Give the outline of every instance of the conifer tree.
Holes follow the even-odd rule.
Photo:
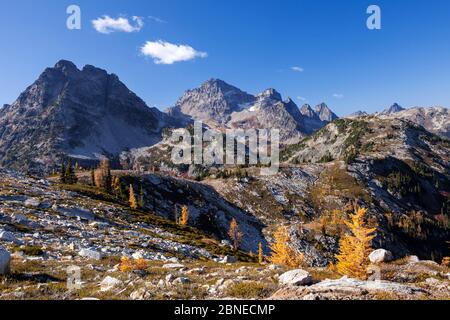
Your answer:
[[[259,264],[262,264],[264,261],[264,255],[262,243],[259,243],[258,248],[258,260]]]
[[[73,167],[71,163],[69,162],[66,167],[65,178],[65,182],[68,184],[76,184],[78,181],[78,179],[76,175]]]
[[[181,216],[179,220],[179,224],[183,226],[184,226],[188,225],[189,215],[189,210],[187,206],[183,206],[182,209]]]
[[[131,209],[137,209],[138,206],[135,194],[133,188],[133,187],[130,183],[129,194],[129,204]]]
[[[95,170],[93,169],[91,169],[91,184],[92,186],[96,186],[95,179]]]
[[[105,177],[105,191],[110,194],[112,193],[112,178],[111,171],[109,163],[109,161],[107,161],[107,166],[105,169],[106,176]]]
[[[139,206],[142,208],[144,208],[145,204],[145,196],[143,188],[142,181],[140,187],[139,202]]]
[[[243,235],[240,231],[239,228],[237,221],[235,218],[233,218],[230,224],[228,234],[233,245],[233,249],[236,250],[239,248]]]
[[[113,176],[111,186],[113,194],[115,195],[117,199],[122,199],[123,197],[123,193],[122,184],[119,177],[115,176]]]
[[[270,259],[271,263],[295,268],[300,266],[303,261],[303,255],[296,252],[290,247],[290,242],[291,242],[288,230],[285,226],[280,226],[276,231],[274,235],[274,241],[270,247],[272,252]]]
[[[70,182],[71,170],[71,165],[69,162],[66,166],[65,179],[66,183],[69,184],[70,184],[71,180]]]
[[[107,159],[101,159],[99,168],[95,170],[94,174],[95,186],[104,190],[108,193],[112,194],[112,178],[109,160]]]
[[[369,264],[368,256],[372,250],[371,245],[371,240],[375,237],[373,234],[377,229],[367,227],[364,219],[367,211],[365,208],[355,208],[355,213],[350,216],[350,221],[346,221],[345,223],[350,230],[350,233],[343,236],[340,242],[340,251],[336,258],[337,258],[337,263],[336,267],[338,272],[344,275],[361,279],[367,279],[367,268]]]
[[[61,183],[65,184],[66,182],[66,169],[65,164],[66,163],[62,162],[60,174],[60,183]]]

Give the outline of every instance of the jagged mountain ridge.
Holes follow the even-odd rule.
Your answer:
[[[284,101],[279,93],[273,89],[269,89],[256,96],[247,93],[218,79],[211,79],[199,88],[187,91],[178,101],[176,106],[164,113],[155,108],[150,108],[121,82],[117,76],[89,65],[80,70],[71,62],[62,60],[52,68],[46,69],[36,82],[26,89],[12,105],[5,104],[0,110],[0,166],[21,170],[29,170],[37,172],[49,172],[59,164],[61,158],[69,156],[81,160],[97,159],[102,156],[116,156],[126,150],[151,146],[161,141],[161,130],[166,127],[186,127],[196,118],[215,128],[279,128],[281,132],[281,144],[294,144],[306,136],[317,131],[330,122],[339,118],[323,103],[313,108],[306,104],[300,109],[290,98]],[[376,115],[380,117],[409,119],[430,131],[445,137],[450,137],[450,117],[447,108],[414,108],[405,110],[396,103],[384,112]],[[366,115],[362,112],[355,117]]]
[[[301,107],[300,111],[303,116],[308,120],[304,122],[306,131],[308,134],[312,134],[320,129],[330,122],[334,121],[338,118],[336,114],[332,112],[329,108],[325,103],[321,103],[313,109],[311,107],[309,104],[305,104]]]
[[[52,68],[47,68],[32,85],[27,88],[13,104],[6,106],[0,110],[0,165],[10,168],[40,172],[47,172],[56,166],[62,157],[70,156],[79,159],[96,159],[102,156],[115,155],[126,149],[151,145],[159,141],[161,128],[174,124],[174,119],[154,108],[150,108],[123,84],[116,75],[108,73],[104,70],[88,65],[80,70],[72,62],[61,60]]]
[[[319,129],[329,122],[338,118],[324,103],[317,106],[309,115],[303,114],[295,103],[289,98],[283,102],[281,94],[274,89],[270,88],[255,96],[247,93],[218,79],[210,79],[198,88],[187,91],[178,101],[175,106],[167,110],[168,114],[185,120],[189,119],[201,121],[213,128],[255,128],[259,129],[270,128],[276,128],[280,129],[282,144],[289,144],[294,143],[303,137]]]
[[[425,128],[425,129],[442,137],[450,138],[450,113],[448,108],[440,107],[430,107],[428,108],[418,107],[408,109],[404,109],[395,113],[386,115],[387,114],[382,114],[381,117],[390,118],[398,118],[408,120],[420,125]]]
[[[450,113],[448,108],[440,107],[414,107],[406,109],[395,102],[393,105],[381,112],[374,113],[373,115],[384,119],[403,119],[411,121],[423,127],[427,130],[440,136],[446,138],[450,138]],[[356,118],[368,116],[369,114],[363,111],[358,111],[346,117],[347,118]]]

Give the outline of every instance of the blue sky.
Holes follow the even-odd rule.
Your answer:
[[[149,1],[85,0],[0,1],[0,104],[13,102],[22,91],[35,80],[45,67],[54,65],[59,59],[70,59],[80,67],[86,64],[92,64],[117,74],[123,82],[149,104],[163,109],[173,104],[185,90],[196,87],[209,78],[220,78],[250,93],[257,93],[269,87],[276,88],[285,97],[291,97],[301,106],[304,102],[299,97],[314,105],[324,101],[341,116],[357,110],[377,111],[395,102],[407,107],[414,106],[450,105],[450,0],[370,0],[266,0],[153,0]],[[187,45],[201,53],[195,59],[169,64],[156,64],[153,58],[144,56],[140,51],[147,41],[154,42],[159,40],[174,44]],[[142,17],[144,25],[139,31],[103,34],[94,29],[91,21],[104,15],[127,18],[133,28],[137,25],[132,16]],[[372,4],[380,5],[382,12],[382,29],[374,31],[366,29],[366,8]],[[66,9],[72,3],[81,7],[82,30],[68,30],[66,26]],[[303,72],[293,71],[292,67],[302,68]]]

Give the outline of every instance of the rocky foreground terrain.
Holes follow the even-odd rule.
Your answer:
[[[165,140],[154,147],[132,150],[122,154],[123,165],[130,169],[157,167],[167,174],[201,181],[202,188],[215,196],[208,199],[209,206],[223,197],[232,207],[238,208],[253,217],[265,239],[271,239],[274,230],[278,225],[288,224],[292,230],[291,237],[297,239],[296,246],[306,257],[311,265],[324,266],[331,262],[338,249],[339,239],[345,227],[341,219],[355,201],[369,210],[370,220],[378,226],[375,247],[389,249],[399,258],[413,253],[423,259],[434,259],[438,261],[449,254],[446,242],[450,237],[448,219],[450,204],[449,196],[450,188],[449,170],[450,152],[448,141],[430,133],[410,121],[398,119],[381,119],[372,115],[361,118],[336,120],[300,142],[283,149],[281,156],[282,163],[279,173],[274,176],[265,177],[258,174],[259,169],[254,167],[234,168],[191,166],[178,166],[171,163],[170,155],[173,144]],[[223,229],[227,224],[216,224],[213,214],[208,221]],[[188,205],[199,208],[194,201],[187,201]],[[193,226],[201,229],[205,227],[193,222]],[[148,190],[152,192],[157,187],[154,183]],[[256,248],[250,245],[249,249],[255,252]]]
[[[8,268],[11,272],[0,276],[0,299],[221,299],[225,298],[250,299],[301,299],[305,300],[326,299],[450,299],[449,268],[432,261],[422,261],[413,256],[390,262],[382,253],[373,255],[375,277],[368,281],[343,278],[331,269],[324,267],[306,267],[302,270],[288,270],[282,267],[268,264],[257,264],[253,256],[242,252],[233,252],[226,241],[210,237],[195,229],[179,226],[167,220],[143,211],[129,209],[101,195],[83,190],[74,191],[48,180],[34,178],[12,172],[0,171],[0,247],[0,269],[4,274]],[[127,257],[132,261],[144,261],[144,265],[135,270],[124,270],[120,267],[122,257]],[[80,267],[80,278],[71,279],[73,267]],[[67,287],[68,283],[80,284],[80,287]]]

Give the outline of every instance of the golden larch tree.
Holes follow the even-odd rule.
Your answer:
[[[289,267],[295,268],[300,266],[303,262],[303,255],[300,253],[298,253],[290,247],[291,240],[288,231],[287,227],[283,226],[279,226],[274,235],[274,241],[271,245],[270,248],[272,252],[269,259],[271,263],[279,265],[283,265]]]
[[[112,180],[110,164],[109,160],[105,158],[100,161],[100,163],[99,167],[95,170],[94,175],[94,182],[96,187],[101,188],[108,192],[109,194],[111,191],[111,184]]]
[[[179,224],[183,226],[184,226],[188,225],[189,215],[189,210],[187,206],[183,206],[182,209],[181,216],[179,220]]]
[[[372,250],[371,243],[375,235],[376,228],[369,228],[365,221],[365,216],[368,209],[362,208],[355,208],[355,213],[350,215],[350,220],[345,222],[348,227],[350,232],[342,237],[340,243],[340,251],[336,258],[337,258],[336,269],[341,274],[360,279],[367,279],[367,268],[370,263],[368,257]]]
[[[259,264],[263,264],[264,260],[264,255],[262,243],[259,243],[258,248],[258,260]]]
[[[137,209],[138,207],[137,201],[136,198],[133,187],[130,183],[129,192],[129,200],[130,208],[133,209]]]
[[[242,240],[243,236],[242,232],[239,230],[239,226],[236,219],[234,218],[233,218],[230,224],[228,234],[233,245],[234,250],[237,250],[239,247]]]
[[[112,182],[111,184],[112,190],[115,196],[118,197],[122,194],[122,188],[120,178],[116,176],[113,176],[112,178]]]

